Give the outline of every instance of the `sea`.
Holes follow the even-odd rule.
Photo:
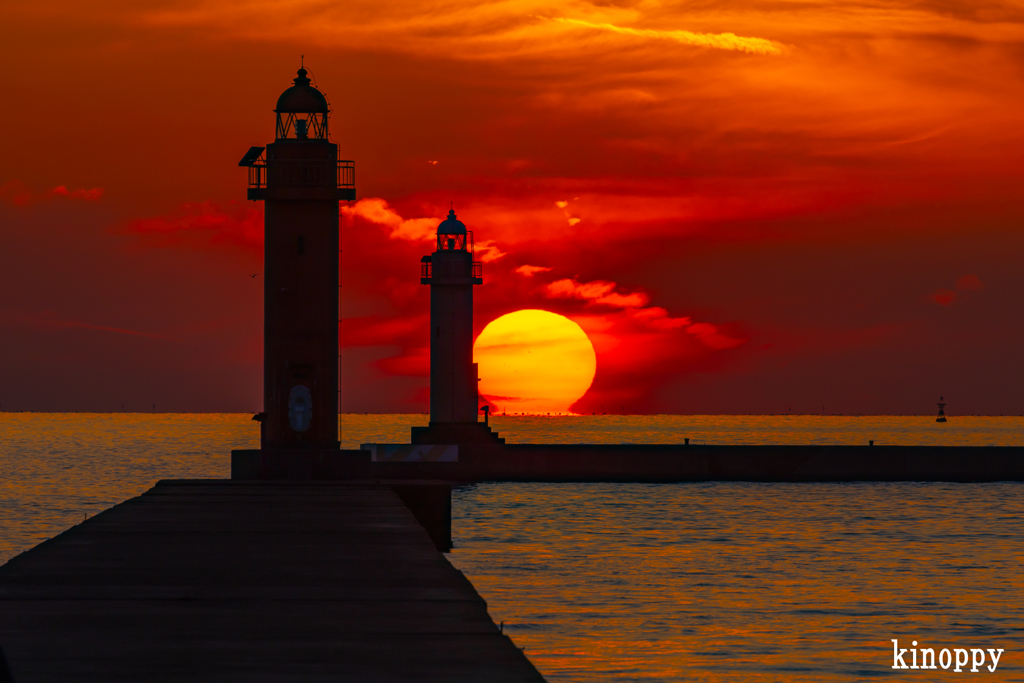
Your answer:
[[[453,491],[453,541],[448,560],[466,575],[486,601],[491,615],[549,681],[589,683],[616,681],[919,681],[975,679],[1024,682],[1024,483],[742,483],[721,482],[668,484],[480,483]],[[166,478],[223,478],[229,476],[229,450],[258,447],[259,428],[249,414],[0,413],[0,563]],[[494,416],[490,424],[511,443],[671,443],[746,444],[849,444],[1024,446],[1024,417],[952,416],[942,425],[932,416],[751,416],[595,415],[591,416]],[[427,415],[341,415],[342,445],[407,442],[410,426],[427,424]],[[892,669],[896,653],[910,667],[912,651],[935,649],[939,669]],[[986,660],[972,673],[973,660],[957,668],[958,648],[971,660],[979,649]],[[949,650],[949,668],[942,669],[942,650]]]

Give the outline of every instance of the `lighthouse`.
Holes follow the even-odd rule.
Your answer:
[[[421,283],[430,287],[430,426],[412,428],[412,442],[422,444],[503,443],[487,425],[478,421],[479,412],[478,367],[473,361],[473,286],[482,284],[482,264],[474,259],[473,235],[452,211],[437,227],[435,251],[421,259]]]
[[[263,454],[261,476],[272,478],[285,476],[295,453],[306,453],[315,460],[316,454],[338,449],[339,202],[355,199],[354,162],[338,159],[338,147],[329,136],[329,104],[323,93],[312,85],[305,69],[300,68],[292,86],[286,89],[276,102],[276,139],[265,147],[252,147],[238,165],[248,167],[248,200],[264,201],[264,381],[261,447]]]

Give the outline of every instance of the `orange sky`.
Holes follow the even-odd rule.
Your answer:
[[[271,141],[275,97],[291,83],[300,53],[334,108],[332,131],[344,157],[356,160],[359,202],[345,211],[343,311],[344,409],[355,411],[426,410],[426,290],[418,284],[418,261],[431,247],[423,237],[452,201],[487,261],[477,296],[476,330],[503,313],[534,307],[567,315],[588,331],[597,352],[597,376],[578,411],[927,413],[942,393],[954,413],[1024,413],[1023,309],[1021,178],[1024,138],[1024,9],[996,2],[635,2],[378,2],[37,2],[0,8],[7,38],[0,46],[5,102],[0,160],[0,409],[70,410],[258,410],[261,380],[261,206],[244,202],[245,172],[236,163],[247,148]]]

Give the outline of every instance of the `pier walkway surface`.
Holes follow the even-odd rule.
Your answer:
[[[526,657],[495,625],[471,583],[447,561],[396,494],[387,485],[337,482],[258,482],[185,480],[160,482],[148,492],[120,504],[19,555],[0,568],[0,641],[16,683],[92,681],[446,681],[544,681]]]

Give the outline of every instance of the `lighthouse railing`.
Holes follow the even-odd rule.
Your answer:
[[[249,188],[266,188],[267,171],[266,162],[258,162],[248,166],[248,180]]]
[[[337,166],[337,186],[340,188],[355,188],[355,172],[354,161],[350,160],[339,160]]]
[[[461,279],[466,277],[465,267],[465,263],[451,263],[437,264],[440,266],[435,269],[432,262],[427,261],[420,264],[420,273],[421,279],[426,280],[432,279],[435,275],[439,278],[444,279],[450,278]],[[472,262],[470,277],[475,278],[482,278],[482,263],[478,261]]]

